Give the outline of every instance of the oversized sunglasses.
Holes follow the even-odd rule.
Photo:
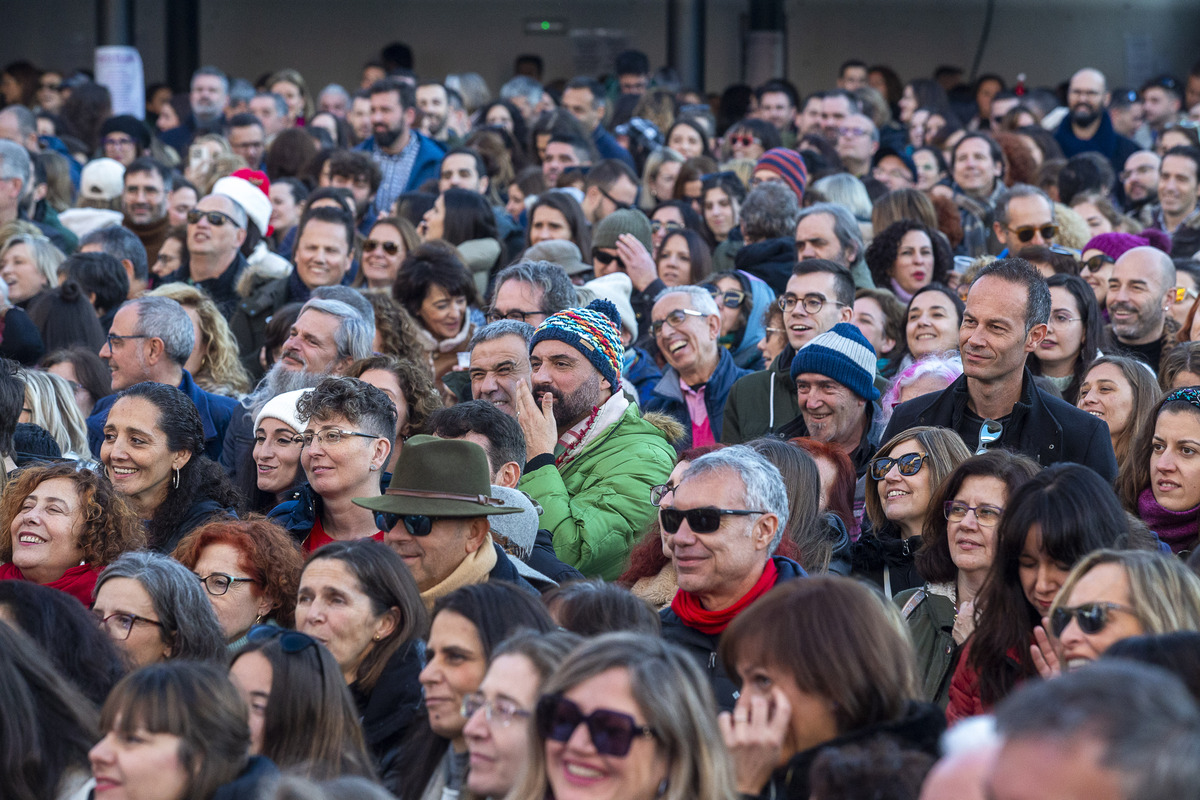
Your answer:
[[[703,286],[711,295],[718,305],[730,309],[736,309],[741,307],[746,297],[746,292],[738,290],[722,290],[714,284],[704,284]]]
[[[426,515],[406,515],[375,511],[375,523],[381,531],[390,531],[402,522],[405,528],[410,535],[417,537],[425,537],[431,533],[433,522],[440,518]]]
[[[1029,243],[1034,237],[1039,232],[1043,240],[1050,241],[1058,235],[1059,229],[1057,225],[1053,224],[1048,224],[1040,226],[1022,226],[1008,229],[1015,234],[1019,241],[1023,243]]]
[[[706,507],[684,510],[671,507],[660,507],[659,515],[661,528],[668,533],[674,534],[678,531],[682,522],[686,518],[691,532],[703,534],[715,532],[720,527],[722,516],[748,516],[769,513],[765,511],[720,509],[713,507]]]
[[[761,139],[748,134],[742,133],[731,135],[728,139],[730,146],[739,146],[748,147],[754,145],[762,145]]]
[[[400,246],[397,242],[384,241],[380,241],[372,239],[368,239],[363,242],[362,249],[363,253],[371,253],[378,247],[382,249],[387,255],[396,255],[400,250]]]
[[[617,255],[603,252],[598,249],[593,251],[593,261],[598,262],[602,265],[606,266],[616,261],[619,267],[623,272],[626,268],[621,258]]]
[[[545,739],[563,743],[568,741],[580,724],[585,724],[597,754],[614,757],[623,757],[627,755],[635,737],[653,737],[655,732],[648,726],[639,725],[631,715],[608,709],[597,709],[585,715],[577,704],[559,694],[550,694],[540,698],[536,711],[537,732]]]
[[[881,457],[874,459],[870,462],[870,470],[872,479],[877,481],[883,480],[894,465],[902,476],[911,476],[917,474],[921,469],[924,462],[929,456],[925,453],[907,453],[897,458]]]
[[[227,222],[237,228],[242,228],[232,217],[219,211],[205,211],[193,209],[189,211],[186,216],[188,224],[198,224],[202,219],[206,219],[211,226],[218,227],[225,225]]]
[[[1099,254],[1081,262],[1081,269],[1090,272],[1099,272],[1107,264],[1111,264],[1115,263],[1114,259],[1107,255],[1103,254]]]
[[[1051,627],[1055,637],[1061,637],[1073,617],[1084,634],[1093,635],[1102,631],[1109,624],[1109,610],[1122,611],[1136,615],[1132,608],[1120,604],[1105,602],[1083,604],[1075,608],[1061,607],[1054,610],[1051,616]]]

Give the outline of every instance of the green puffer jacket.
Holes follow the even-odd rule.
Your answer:
[[[636,406],[630,405],[617,422],[560,469],[551,462],[527,473],[520,480],[519,487],[542,506],[540,527],[551,531],[557,556],[587,576],[613,580],[624,570],[629,552],[657,511],[650,501],[651,487],[666,483],[674,465],[675,452],[664,431],[639,416]]]

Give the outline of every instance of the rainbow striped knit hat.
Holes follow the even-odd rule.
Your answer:
[[[530,344],[530,352],[541,340],[560,340],[576,349],[591,363],[610,384],[614,393],[619,389],[624,348],[620,336],[620,315],[615,306],[607,300],[595,299],[584,308],[569,308],[549,316],[535,331]]]

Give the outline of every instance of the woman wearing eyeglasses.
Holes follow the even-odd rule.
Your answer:
[[[743,691],[732,714],[722,713],[719,726],[735,762],[738,794],[765,798],[809,799],[810,769],[822,749],[847,745],[866,745],[885,737],[905,748],[936,756],[945,721],[936,706],[921,701],[911,642],[877,593],[850,578],[823,576],[788,582],[756,602],[734,620],[721,639],[720,657],[731,675],[737,675]]]
[[[546,682],[536,708],[529,765],[507,798],[553,797],[557,800],[609,797],[633,800],[728,800],[736,796],[733,766],[720,738],[714,705],[701,670],[686,653],[659,639],[637,634],[615,633],[594,638],[570,654]]]
[[[1165,634],[1180,631],[1200,631],[1200,578],[1179,560],[1159,552],[1100,550],[1087,555],[1069,574],[1052,606],[1049,616],[1052,647],[1038,650],[1045,658],[1038,664],[1043,677],[1085,666],[1106,652],[1112,644],[1132,636]]]
[[[922,530],[936,490],[953,470],[971,455],[958,434],[944,428],[922,426],[903,431],[878,449],[868,468],[865,492],[865,516],[862,533],[854,548],[854,573],[883,587],[886,596],[920,586],[922,581],[914,566],[914,556],[922,544]]]
[[[421,702],[421,689],[417,679],[421,666],[421,641],[428,629],[428,616],[412,576],[400,556],[383,544],[370,540],[334,543],[312,554],[301,573],[296,606],[296,630],[313,638],[330,651],[353,698],[362,722],[364,739],[377,768],[387,755],[394,752],[414,721]]]
[[[91,605],[93,589],[100,571],[122,554],[145,547],[146,535],[138,518],[107,481],[90,470],[76,468],[74,464],[29,466],[17,473],[5,488],[0,504],[0,580],[22,580],[40,584],[68,593],[87,606]]]
[[[132,668],[177,658],[196,661],[211,661],[224,665],[227,659],[225,639],[213,608],[196,576],[172,558],[143,550],[124,554],[104,570],[97,582],[92,610],[98,623],[114,641]]]
[[[763,365],[763,351],[759,344],[771,333],[766,330],[766,321],[775,302],[775,294],[764,281],[743,271],[729,271],[710,276],[705,286],[712,293],[720,311],[721,325],[719,343],[730,351],[736,365],[745,369],[760,369]],[[783,334],[782,311],[778,311],[778,334],[787,342]]]
[[[925,582],[921,588],[898,593],[893,599],[907,621],[912,637],[925,699],[945,708],[948,702],[949,681],[960,647],[973,629],[975,601],[992,564],[996,548],[996,527],[1011,493],[1040,469],[1036,463],[1025,457],[997,449],[974,456],[961,463],[935,491],[922,530],[922,544],[915,557],[916,568]]]
[[[107,476],[118,493],[123,496],[146,526],[149,547],[159,552],[170,552],[186,534],[214,516],[233,517],[241,500],[224,470],[204,456],[205,434],[199,413],[190,398],[172,386],[144,381],[124,389],[111,407],[104,426],[100,458]]]
[[[376,221],[362,247],[361,269],[354,283],[358,288],[391,290],[402,262],[420,242],[416,229],[407,219],[395,217],[385,217]]]
[[[1108,345],[1099,308],[1088,284],[1075,275],[1057,274],[1047,278],[1051,299],[1051,310],[1047,333],[1038,347],[1026,360],[1032,374],[1045,376],[1061,393],[1066,402],[1075,404],[1080,397],[1080,387],[1091,364]]]
[[[294,492],[293,498],[278,505],[268,515],[271,520],[284,527],[307,553],[311,553],[332,542],[366,538],[384,539],[372,512],[352,502],[354,498],[379,497],[390,478],[385,471],[396,433],[397,408],[384,392],[356,378],[329,377],[297,401],[295,415],[305,426],[298,436],[301,449],[299,458],[307,481]]]
[[[479,689],[495,647],[515,630],[524,629],[544,633],[554,630],[554,622],[537,598],[508,583],[499,581],[465,586],[440,598],[434,606],[425,657],[426,663],[419,676],[424,699],[425,716],[419,718],[393,758],[386,764],[385,784],[402,800],[445,796],[445,792],[461,792],[470,759],[464,729],[468,715],[463,710],[468,697]]]
[[[251,626],[268,621],[290,629],[294,623],[295,596],[303,561],[299,548],[282,528],[263,519],[237,521],[217,521],[201,526],[182,540],[172,556],[193,572],[203,586],[216,613],[231,653],[244,644]]]
[[[968,640],[951,679],[946,717],[951,724],[966,717],[987,712],[1023,681],[1039,674],[1032,648],[1046,639],[1035,635],[1039,626],[1045,626],[1052,604],[1072,567],[1088,553],[1107,547],[1140,546],[1151,544],[1135,532],[1108,483],[1089,467],[1064,462],[1044,469],[1010,493],[996,530],[994,562],[975,603],[975,631]]]
[[[249,709],[250,755],[264,755],[280,768],[314,780],[329,780],[347,775],[377,779],[373,758],[367,749],[355,703],[331,652],[307,634],[272,626],[255,626],[249,630],[247,643],[235,655],[228,674]]]
[[[505,797],[512,788],[529,758],[529,742],[533,714],[543,683],[573,649],[585,640],[565,630],[539,634],[532,631],[521,631],[507,638],[494,652],[486,674],[477,691],[464,697],[462,710],[466,721],[463,730],[470,756],[466,785],[473,796],[498,800]]]

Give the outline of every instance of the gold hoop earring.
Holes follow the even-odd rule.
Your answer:
[[[180,471],[177,467],[174,471],[173,486],[175,489],[179,489],[180,477]]]

